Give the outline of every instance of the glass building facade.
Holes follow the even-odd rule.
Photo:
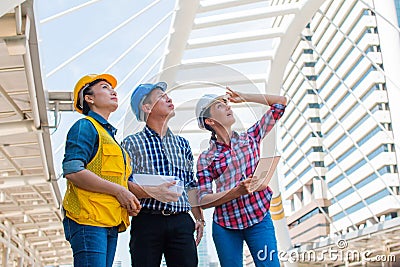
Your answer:
[[[389,100],[387,81],[390,77],[385,76],[384,69],[385,65],[383,53],[391,53],[382,48],[380,41],[386,29],[380,26],[379,13],[371,9],[374,5],[373,1],[337,0],[326,1],[303,32],[302,39],[295,50],[288,65],[282,89],[290,100],[284,116],[280,128],[283,165],[280,171],[284,177],[282,186],[284,197],[290,207],[288,221],[290,235],[294,244],[315,241],[328,236],[345,234],[398,216],[398,196],[399,181],[392,121],[397,115],[392,112]],[[375,5],[386,5],[377,0]],[[400,1],[394,1],[398,9]]]

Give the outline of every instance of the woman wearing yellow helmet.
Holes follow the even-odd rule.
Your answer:
[[[129,215],[136,216],[140,209],[139,201],[127,188],[128,177],[132,174],[128,155],[120,145],[115,141],[114,137],[116,130],[108,121],[109,115],[117,109],[118,105],[117,93],[114,89],[118,82],[112,75],[106,74],[93,74],[82,77],[77,83],[74,90],[74,109],[87,116],[79,120],[70,128],[67,136],[63,166],[64,175],[67,179],[67,190],[62,204],[65,211],[65,217],[63,221],[66,239],[70,242],[74,257],[74,266],[81,266],[112,267],[119,232],[125,231],[129,224]]]

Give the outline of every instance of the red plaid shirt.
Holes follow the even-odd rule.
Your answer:
[[[237,186],[244,179],[254,173],[256,167],[260,158],[260,142],[274,126],[284,113],[285,106],[280,104],[273,104],[269,110],[264,114],[262,118],[246,131],[240,134],[233,132],[230,146],[226,144],[214,141],[210,141],[210,148],[202,153],[199,157],[197,165],[197,173],[200,201],[204,195],[213,193],[212,182],[216,182],[216,191],[219,192],[227,191]],[[232,229],[245,229],[261,221],[266,215],[269,209],[272,196],[272,190],[268,187],[267,189],[242,196],[216,207],[214,213],[213,221],[224,227]]]

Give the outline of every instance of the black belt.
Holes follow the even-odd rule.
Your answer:
[[[175,212],[168,210],[154,210],[146,208],[142,208],[140,211],[140,213],[155,215],[161,215],[165,216],[176,215],[187,213],[188,213],[188,211],[176,212]]]

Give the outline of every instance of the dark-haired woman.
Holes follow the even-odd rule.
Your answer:
[[[212,135],[209,148],[200,154],[197,166],[197,175],[199,187],[199,202],[202,208],[215,207],[212,229],[212,234],[220,262],[222,267],[241,267],[243,262],[243,242],[245,241],[248,246],[256,266],[263,266],[278,267],[279,263],[276,238],[273,225],[269,211],[270,201],[272,197],[272,190],[265,184],[255,189],[251,177],[254,172],[260,158],[260,142],[274,126],[276,122],[283,115],[286,103],[286,98],[282,96],[258,94],[240,94],[227,88],[227,96],[205,95],[198,101],[196,108],[196,114],[200,128],[211,131]],[[251,102],[272,106],[256,123],[243,133],[238,133],[232,130],[232,126],[235,122],[234,115],[228,101],[236,103]],[[216,193],[213,192],[213,181],[216,186]]]
[[[65,217],[63,221],[66,239],[70,242],[73,251],[74,261],[74,266],[87,267],[111,267],[113,263],[119,232],[125,231],[129,224],[129,215],[137,215],[140,209],[139,200],[128,190],[127,182],[131,172],[129,157],[114,138],[116,130],[108,121],[109,115],[118,108],[118,100],[115,88],[118,82],[111,74],[92,74],[82,77],[77,83],[74,90],[74,107],[79,113],[87,115],[75,123],[70,129],[67,136],[63,166],[64,175],[67,179],[67,188],[62,207],[65,211]]]

